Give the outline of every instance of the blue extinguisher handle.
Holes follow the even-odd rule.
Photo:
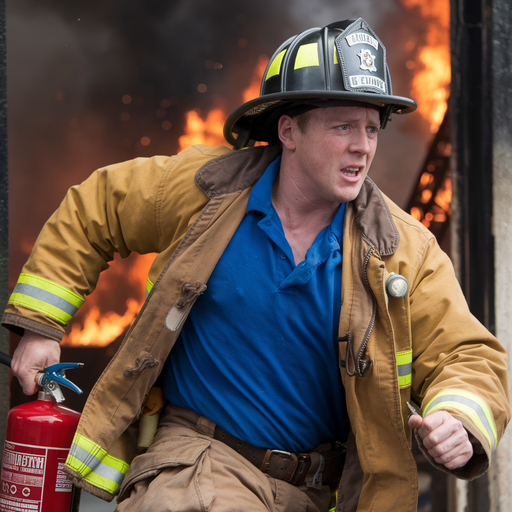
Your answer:
[[[45,383],[52,381],[60,385],[62,385],[74,391],[78,394],[82,394],[83,392],[79,387],[65,377],[64,370],[69,369],[75,368],[83,366],[83,363],[58,363],[47,367],[42,371],[42,375],[39,380],[39,384],[44,387]]]

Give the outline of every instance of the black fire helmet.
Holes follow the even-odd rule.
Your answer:
[[[277,121],[282,114],[294,116],[315,108],[334,106],[353,106],[376,107],[380,112],[381,128],[385,127],[392,113],[403,114],[413,112],[418,105],[411,99],[393,95],[389,71],[386,61],[386,50],[379,38],[362,18],[334,22],[323,28],[312,28],[290,38],[279,47],[270,60],[262,79],[260,96],[243,104],[229,116],[224,125],[224,135],[227,141],[237,149],[253,145],[255,141],[265,141],[271,144],[277,143]]]

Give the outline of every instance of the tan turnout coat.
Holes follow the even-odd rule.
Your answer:
[[[383,195],[368,177],[357,199],[348,205],[344,221],[342,299],[340,322],[340,368],[353,435],[349,439],[347,462],[340,486],[337,510],[414,511],[417,505],[417,472],[411,452],[411,432],[406,423],[409,413],[406,402],[412,399],[421,406],[423,414],[445,409],[457,417],[482,447],[466,467],[451,473],[463,478],[473,478],[483,473],[509,419],[506,355],[500,343],[470,314],[450,262],[430,232]],[[73,187],[44,228],[23,271],[25,282],[79,302],[94,289],[99,275],[116,251],[125,257],[132,251],[158,254],[148,276],[150,294],[120,348],[92,390],[84,410],[66,467],[74,482],[107,501],[116,494],[135,452],[132,432],[146,397],[159,375],[188,314],[244,215],[252,186],[279,152],[275,147],[232,151],[222,147],[194,146],[173,157],[142,158],[98,170],[80,186]],[[14,331],[27,328],[60,341],[64,330],[62,317],[23,296],[23,286],[11,297],[2,322]],[[388,297],[385,284],[392,272],[406,277],[410,289],[404,298]]]

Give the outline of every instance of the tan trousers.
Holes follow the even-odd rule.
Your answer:
[[[315,489],[304,486],[296,487],[263,473],[235,451],[212,437],[216,425],[209,420],[195,413],[172,405],[166,405],[154,442],[148,452],[135,458],[121,487],[116,512],[281,512],[328,512],[331,493],[329,486]]]

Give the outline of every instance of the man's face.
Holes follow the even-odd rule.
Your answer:
[[[297,118],[288,118],[282,125],[288,125],[287,138],[283,141],[283,156],[290,164],[289,168],[296,191],[313,204],[332,203],[338,204],[355,199],[361,188],[375,154],[380,123],[379,113],[376,109],[360,107],[330,107],[313,109],[302,116],[308,116],[306,126],[301,129],[297,124]]]

